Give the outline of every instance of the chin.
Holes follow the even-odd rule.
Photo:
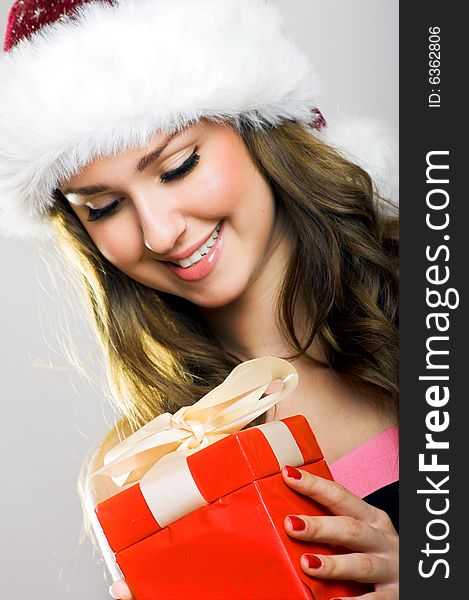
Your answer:
[[[217,298],[212,297],[204,299],[196,299],[198,300],[190,299],[192,303],[201,308],[210,309],[218,309],[227,306],[233,302],[237,297],[229,298],[225,297],[221,297]]]
[[[242,294],[243,290],[231,290],[224,289],[217,292],[205,293],[187,298],[189,301],[201,308],[210,309],[217,309],[225,307],[237,300]]]

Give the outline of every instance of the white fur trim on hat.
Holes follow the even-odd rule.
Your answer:
[[[80,6],[77,18],[47,26],[3,55],[0,61],[0,224],[6,234],[32,238],[47,234],[47,212],[54,202],[52,194],[59,182],[67,180],[97,156],[110,155],[126,148],[144,146],[157,130],[171,130],[204,117],[236,121],[241,117],[257,127],[267,124],[276,125],[287,119],[305,121],[314,102],[318,84],[305,54],[285,36],[278,10],[263,0],[120,0],[115,6],[93,2]]]
[[[81,5],[75,18],[48,25],[0,57],[0,229],[8,236],[45,239],[53,232],[47,215],[54,203],[53,192],[61,182],[68,180],[98,156],[109,156],[128,148],[145,147],[156,130],[172,131],[204,117],[236,123],[242,120],[258,128],[268,125],[276,126],[286,120],[310,122],[310,109],[317,106],[318,80],[305,54],[285,35],[279,10],[264,0],[117,0],[114,5],[97,0]],[[384,165],[380,160],[389,158],[388,143],[377,128],[353,129],[351,121],[325,127],[325,138],[376,176]],[[363,152],[354,152],[343,140],[348,138],[355,144],[360,138]],[[369,153],[371,142],[375,152]]]
[[[399,151],[397,138],[386,124],[380,120],[362,116],[341,116],[330,122],[321,132],[321,138],[338,151],[346,158],[362,167],[369,174],[375,185],[379,195],[397,208],[399,201],[399,174],[398,161]],[[391,205],[386,211],[386,205],[382,204],[382,208],[386,212],[393,213]]]

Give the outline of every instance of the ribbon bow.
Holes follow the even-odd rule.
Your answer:
[[[298,382],[298,375],[295,368],[285,360],[277,357],[264,357],[243,362],[235,367],[224,381],[191,406],[182,407],[173,416],[169,413],[161,414],[105,454],[104,466],[92,475],[109,475],[119,487],[139,481],[155,464],[165,460],[169,460],[177,454],[187,456],[209,445],[242,428],[268,410],[294,389]],[[283,384],[282,389],[263,395],[275,380],[280,380]]]

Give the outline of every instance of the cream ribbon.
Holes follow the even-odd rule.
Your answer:
[[[129,485],[143,479],[148,470],[154,470],[158,463],[174,460],[179,455],[187,456],[241,429],[269,409],[294,390],[298,382],[298,375],[295,368],[284,359],[269,356],[243,362],[234,368],[223,382],[191,406],[182,407],[173,415],[165,413],[155,418],[108,452],[104,459],[104,466],[92,475],[109,475],[118,486]],[[280,379],[283,383],[282,389],[262,396],[272,383]]]
[[[297,443],[295,438],[286,424],[281,421],[273,421],[259,426],[258,428],[263,434],[267,440],[279,464],[279,469],[281,469],[286,465],[290,465],[296,467],[304,464],[304,458],[300,448]]]
[[[192,512],[208,504],[208,502],[199,489],[187,462],[187,457],[177,452],[173,453],[162,459],[147,472],[140,483],[140,491],[151,513],[161,528],[165,527]],[[294,436],[284,422],[275,421],[256,427],[266,438],[281,468],[287,464],[294,466],[301,466],[304,462],[304,458]]]

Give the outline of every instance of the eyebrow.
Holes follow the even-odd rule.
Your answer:
[[[157,160],[162,153],[174,138],[181,134],[184,130],[179,130],[169,135],[165,141],[156,148],[141,158],[138,162],[135,169],[138,173],[142,172],[150,165]],[[112,188],[108,186],[87,186],[79,188],[68,188],[62,191],[63,195],[73,194],[83,196],[90,196],[112,190]]]
[[[172,140],[183,132],[183,130],[179,130],[170,134],[167,138],[162,144],[152,151],[140,159],[136,166],[136,171],[141,172],[145,170],[149,165],[156,161]]]

